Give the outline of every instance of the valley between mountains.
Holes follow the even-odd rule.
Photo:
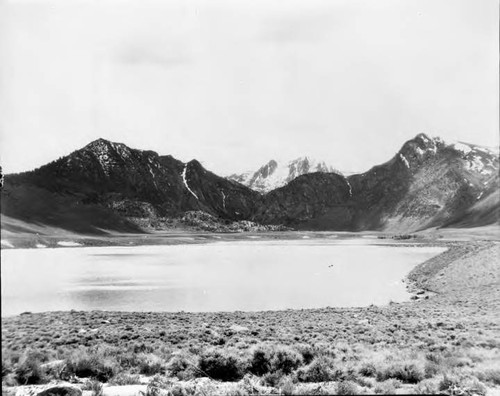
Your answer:
[[[222,177],[207,170],[196,160],[184,163],[169,155],[160,155],[156,152],[132,149],[123,144],[99,139],[72,153],[32,171],[6,175],[1,195],[2,230],[6,233],[54,233],[62,230],[79,234],[103,234],[107,232],[141,233],[154,231],[183,229],[230,232],[287,230],[376,231],[407,233],[438,227],[476,227],[499,223],[500,207],[499,159],[497,151],[471,144],[459,143],[449,144],[440,139],[421,134],[405,143],[391,159],[363,173],[347,176],[322,162],[315,162],[305,157],[284,165],[272,160],[254,173]]]
[[[34,308],[33,300],[19,314],[2,317],[2,394],[43,396],[57,388],[78,395],[126,395],[375,394],[440,394],[495,395],[500,391],[499,322],[500,293],[498,228],[500,211],[499,157],[496,151],[471,144],[453,143],[421,134],[403,144],[394,157],[364,173],[346,176],[328,165],[304,158],[284,164],[271,161],[253,173],[223,177],[212,173],[195,160],[184,163],[168,155],[164,156],[100,139],[60,159],[29,172],[7,175],[1,192],[2,260],[13,260],[15,252],[23,255],[22,284],[14,290],[15,298],[29,293],[32,284],[44,290],[33,299],[42,302],[54,287],[49,278],[26,282],[38,268],[51,268],[56,281],[66,269],[78,267],[68,251],[88,255],[83,272],[74,271],[86,284],[65,281],[60,300],[73,304],[87,300],[122,301],[124,295],[143,306],[143,310]],[[162,299],[162,310],[153,310],[151,290],[137,278],[147,270],[153,248],[146,254],[138,254],[136,245],[181,245],[183,258],[200,246],[236,246],[242,242],[253,244],[255,252],[267,243],[287,253],[292,245],[299,245],[304,253],[280,261],[288,267],[273,282],[289,284],[295,266],[304,269],[298,289],[317,294],[311,279],[342,278],[341,249],[368,249],[357,282],[382,268],[372,252],[385,246],[396,250],[442,248],[443,252],[415,266],[400,285],[407,292],[408,300],[368,306],[333,305],[266,311],[169,312],[170,297]],[[172,258],[174,249],[169,249],[152,268],[187,267]],[[329,256],[323,261],[312,255],[314,244],[331,243]],[[96,266],[111,271],[88,281],[89,268],[104,256],[108,261]],[[250,264],[261,265],[258,274],[266,279],[265,268],[281,260],[267,257]],[[241,253],[227,266],[243,268],[249,254]],[[124,278],[118,269],[135,264],[133,279]],[[210,268],[206,253],[191,260]],[[247,298],[259,293],[257,282],[248,282],[253,289]],[[42,249],[38,248],[92,246],[87,249]],[[121,255],[108,251],[109,245],[120,246]],[[356,265],[353,253],[346,260],[346,266]],[[212,280],[223,276],[212,267]],[[8,266],[4,266],[2,276],[4,286]],[[335,287],[329,283],[328,292],[334,295]],[[197,273],[193,270],[186,279],[192,280]],[[2,300],[6,307],[16,299]],[[384,291],[394,287],[386,281]],[[270,300],[273,295],[259,292]],[[312,272],[320,265],[322,273]]]

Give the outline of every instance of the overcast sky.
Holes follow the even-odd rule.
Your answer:
[[[308,1],[230,0],[223,1],[67,0],[0,0],[0,161],[7,173],[32,169],[79,148],[99,137],[174,156],[184,161],[196,158],[211,170],[222,175],[257,168],[272,158],[291,159],[304,155],[324,160],[343,171],[363,171],[392,157],[404,142],[421,132],[451,140],[459,140],[497,147],[499,137],[498,0],[342,0]]]

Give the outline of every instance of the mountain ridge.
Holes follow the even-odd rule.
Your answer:
[[[141,224],[164,218],[177,218],[190,211],[202,211],[224,222],[246,220],[269,225],[282,225],[299,229],[342,230],[354,231],[375,230],[406,232],[449,225],[468,226],[498,223],[499,207],[498,155],[491,150],[477,145],[460,142],[449,144],[440,139],[419,134],[403,144],[391,159],[362,173],[346,176],[323,163],[302,157],[287,163],[281,175],[291,176],[287,183],[262,194],[237,181],[219,176],[205,169],[196,158],[185,163],[169,155],[161,155],[151,150],[139,150],[100,138],[69,154],[29,172],[6,175],[2,196],[2,214],[25,221],[40,224],[60,225],[67,229],[90,233],[105,229],[138,233]],[[273,159],[252,176],[256,181],[261,176],[262,186],[269,186],[269,176],[275,173],[279,164]]]

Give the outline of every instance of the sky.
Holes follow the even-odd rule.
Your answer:
[[[421,132],[450,141],[463,141],[489,146],[499,145],[499,37],[498,0],[186,0],[0,0],[0,163],[5,173],[31,170],[75,150],[100,137],[188,161],[196,157],[207,169],[222,175],[256,169],[271,159],[288,160],[307,155],[347,172],[361,172],[390,159],[405,142]]]

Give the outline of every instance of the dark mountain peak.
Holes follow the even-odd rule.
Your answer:
[[[204,170],[204,168],[201,163],[197,160],[196,159],[192,159],[186,164],[189,168],[191,170]]]
[[[113,143],[110,141],[106,139],[102,138],[98,138],[98,139],[92,141],[82,148],[85,150],[91,150],[102,147],[111,147]]]
[[[433,137],[430,136],[425,133],[418,133],[414,139],[415,140],[422,140],[420,141],[426,142],[434,140]]]
[[[124,144],[110,141],[103,138],[99,138],[91,142],[81,149],[77,151],[72,155],[88,157],[88,156],[95,157],[102,166],[105,167],[107,163],[116,165],[125,163],[126,162],[132,164],[137,161],[140,161],[140,158],[152,160],[158,160],[160,155],[156,152],[151,150],[143,150],[133,149]]]
[[[81,149],[76,151],[76,153],[91,153],[99,157],[103,156],[107,156],[115,147],[119,145],[118,143],[114,143],[108,140],[100,138],[91,142],[85,146]],[[127,147],[124,144],[119,144],[123,147]],[[130,151],[127,146],[128,151]]]
[[[424,133],[420,133],[415,136],[415,138],[411,139],[404,144],[403,147],[408,146],[417,147],[423,150],[434,150],[442,141],[440,138],[432,137]]]
[[[274,160],[270,160],[267,164],[263,165],[257,172],[260,176],[265,178],[274,173],[278,165],[278,163]]]

